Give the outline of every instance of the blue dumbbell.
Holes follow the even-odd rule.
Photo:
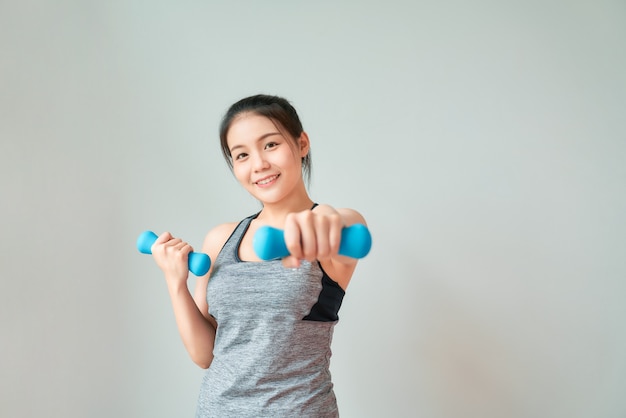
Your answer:
[[[190,271],[197,276],[202,276],[207,273],[211,265],[211,261],[208,254],[192,252],[188,256],[188,266]],[[153,231],[146,231],[139,235],[137,242],[137,249],[144,254],[151,254],[151,248],[158,237]]]
[[[253,239],[253,248],[259,258],[263,260],[268,260],[279,259],[288,256],[289,252],[285,243],[283,230],[267,226],[262,226],[257,231]],[[359,259],[364,257],[370,252],[372,241],[371,234],[366,226],[362,224],[355,224],[342,229],[339,254],[350,257]]]

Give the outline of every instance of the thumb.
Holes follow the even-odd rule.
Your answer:
[[[157,245],[159,245],[163,244],[167,242],[173,238],[171,234],[169,232],[165,232],[158,236],[158,237],[152,245],[151,250],[154,254],[154,250]]]
[[[168,241],[172,239],[173,237],[170,232],[164,232],[159,236],[155,242],[155,244],[160,244]]]
[[[301,264],[301,262],[297,257],[290,255],[282,259],[282,263],[285,268],[299,268]]]

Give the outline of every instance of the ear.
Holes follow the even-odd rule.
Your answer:
[[[303,158],[309,153],[310,147],[310,141],[308,135],[303,131],[300,136],[299,141],[299,145],[300,157]]]

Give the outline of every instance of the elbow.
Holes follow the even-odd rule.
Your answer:
[[[209,368],[211,364],[213,359],[213,355],[212,354],[208,355],[208,356],[205,354],[201,356],[197,356],[191,355],[191,357],[192,361],[198,366],[203,369],[207,369]]]
[[[211,361],[207,361],[209,362],[195,362],[200,368],[204,369],[208,369],[210,367],[211,363]]]

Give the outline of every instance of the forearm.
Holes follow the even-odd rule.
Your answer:
[[[215,333],[215,327],[207,320],[198,308],[187,287],[186,283],[179,284],[168,284],[168,288],[178,329],[182,340],[192,360],[198,365],[203,368],[208,368],[212,362]]]

